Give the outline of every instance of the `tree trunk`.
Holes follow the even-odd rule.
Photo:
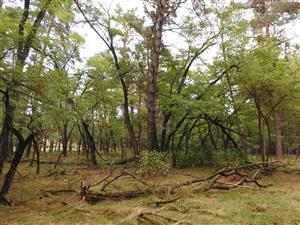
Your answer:
[[[65,124],[63,126],[63,134],[62,138],[63,154],[65,158],[67,155],[67,151],[68,137],[68,133],[67,128],[68,130],[68,126],[69,125]]]
[[[121,153],[121,160],[124,160],[125,156],[125,150],[123,140],[123,138],[120,138]]]
[[[50,141],[49,152],[52,153],[53,151],[54,141],[52,140]]]
[[[2,93],[4,93],[3,99],[4,103],[4,116],[2,128],[0,136],[0,175],[2,172],[2,168],[3,170],[4,163],[8,158],[10,154],[9,144],[10,136],[10,127],[13,121],[13,115],[15,108],[13,105],[11,105],[9,97],[9,92],[7,91]]]
[[[48,138],[44,137],[43,142],[43,150],[46,154],[47,150],[47,139]]]
[[[69,152],[72,153],[72,146],[73,148],[72,144],[72,140],[70,140],[69,143]]]
[[[124,104],[124,116],[125,122],[130,138],[131,145],[133,149],[134,155],[135,159],[136,158],[139,156],[139,152],[138,145],[135,135],[135,134],[130,118],[129,110],[128,109],[129,105],[128,100],[128,89],[126,84],[124,78],[121,78],[121,82],[123,90]]]
[[[92,166],[97,166],[96,155],[96,148],[94,140],[88,129],[88,127],[85,121],[83,120],[82,119],[82,123],[84,134],[85,134],[86,142],[88,146],[90,152],[91,158],[91,162]]]
[[[21,160],[23,154],[25,150],[27,145],[31,142],[34,136],[34,134],[31,134],[24,140],[20,133],[18,133],[19,137],[19,144],[18,144],[9,170],[5,176],[4,182],[1,189],[0,195],[0,199],[5,199],[4,197],[8,192],[10,188],[13,181],[14,176],[18,166]],[[0,203],[1,205],[1,200]]]
[[[37,140],[35,136],[34,135],[33,141],[33,145],[36,156],[36,161],[37,165],[36,170],[36,174],[39,174],[40,170],[40,148]]]
[[[14,140],[12,132],[10,132],[9,148],[9,158],[11,159],[13,155],[14,151]]]
[[[166,111],[163,115],[162,125],[161,138],[161,146],[160,150],[162,151],[166,151],[167,149],[167,125],[169,120],[171,116],[171,113],[166,113]]]
[[[79,156],[80,155],[81,145],[81,138],[79,138],[79,140],[77,144],[77,155]]]
[[[58,152],[60,152],[61,148],[61,142],[59,141],[57,142],[58,148]]]
[[[157,9],[157,15],[158,17],[153,29],[152,31],[153,35],[152,45],[151,68],[150,78],[148,84],[148,99],[147,106],[148,110],[147,121],[148,148],[149,151],[158,150],[157,132],[156,127],[156,108],[157,86],[157,80],[159,72],[159,66],[161,50],[162,42],[162,31],[164,19],[164,13]]]
[[[26,157],[29,158],[30,156],[30,154],[32,146],[32,141],[28,143],[26,150]]]
[[[266,141],[265,136],[263,130],[262,124],[262,120],[260,112],[258,112],[258,122],[259,134],[260,146],[260,150],[261,158],[262,162],[265,162],[265,158],[266,146]]]
[[[276,109],[274,112],[275,127],[275,131],[276,147],[276,156],[277,160],[283,160],[283,151],[282,142],[281,125],[281,119],[280,114]]]

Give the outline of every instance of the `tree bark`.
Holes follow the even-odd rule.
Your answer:
[[[8,158],[10,154],[9,144],[10,136],[10,127],[13,121],[13,115],[15,107],[10,103],[9,93],[8,89],[6,92],[3,92],[4,96],[3,95],[4,107],[4,115],[3,124],[0,136],[0,175],[2,172],[2,168],[3,170],[4,163]]]
[[[18,166],[21,160],[23,154],[25,150],[27,145],[31,142],[34,136],[34,134],[30,134],[25,140],[19,132],[15,130],[14,132],[18,138],[19,139],[19,143],[17,147],[9,170],[5,176],[4,182],[1,189],[0,195],[0,199],[3,199],[8,192],[10,188],[13,181],[14,176]]]
[[[283,151],[282,142],[281,125],[281,119],[280,114],[276,109],[274,112],[275,131],[276,151],[276,156],[277,160],[283,160]]]
[[[49,152],[52,153],[53,151],[54,141],[52,140],[50,141]]]
[[[91,134],[88,129],[88,127],[85,121],[83,119],[82,121],[82,125],[86,140],[86,142],[88,146],[90,152],[91,160],[91,165],[93,166],[97,166],[96,155],[96,148],[94,140]]]
[[[163,0],[158,3],[155,14],[155,19],[154,23],[152,27],[152,38],[151,42],[152,48],[151,55],[151,59],[150,78],[148,82],[148,95],[147,106],[148,110],[147,121],[148,148],[149,151],[155,150],[159,150],[158,142],[157,138],[156,117],[156,109],[157,87],[157,80],[159,73],[160,56],[161,52],[162,44],[162,38],[163,28],[167,13],[168,9],[168,1]]]
[[[162,127],[161,136],[161,146],[160,150],[162,151],[166,151],[167,149],[167,125],[171,116],[171,113],[169,112],[165,112],[163,115]]]
[[[63,154],[65,158],[67,156],[67,152],[68,136],[68,132],[67,128],[68,130],[68,125],[66,124],[63,125],[63,128],[62,135],[63,133],[62,140]]]
[[[33,141],[32,139],[34,149],[36,156],[37,167],[36,168],[36,174],[39,174],[40,170],[40,149],[37,139],[37,138],[34,134]]]
[[[43,150],[46,154],[47,150],[47,139],[48,138],[44,137],[43,142]]]
[[[30,154],[32,146],[32,141],[28,143],[26,150],[26,157],[29,158],[30,156]]]
[[[69,145],[69,152],[72,153],[73,145],[71,144],[73,144],[71,139],[70,138]]]

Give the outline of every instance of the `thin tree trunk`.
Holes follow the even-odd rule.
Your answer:
[[[13,155],[14,151],[14,141],[13,134],[11,131],[10,133],[9,148],[9,158],[11,159]]]
[[[63,129],[62,143],[63,149],[63,154],[65,158],[67,155],[68,135],[68,129],[67,131],[68,127],[68,124],[65,124],[64,122]]]
[[[53,140],[50,141],[49,152],[52,153],[53,152],[53,148],[54,142]]]
[[[167,125],[169,120],[171,116],[171,113],[166,113],[166,111],[163,115],[162,125],[161,138],[161,151],[166,151],[167,149]]]
[[[280,114],[276,109],[274,112],[275,130],[276,148],[276,156],[277,160],[283,160],[283,151],[282,142],[281,125],[281,119]]]
[[[43,150],[46,154],[47,150],[47,139],[48,138],[44,137],[43,142]]]
[[[72,146],[73,148],[72,144],[72,140],[70,140],[69,143],[69,152],[72,153]]]
[[[39,174],[40,170],[40,148],[37,140],[35,136],[34,136],[33,140],[33,144],[36,156],[36,161],[37,165],[36,170],[36,174]]]
[[[77,144],[77,155],[79,156],[80,155],[81,145],[81,138],[79,138],[79,140]]]
[[[91,162],[92,166],[97,166],[96,155],[96,148],[94,140],[88,129],[88,127],[85,121],[83,119],[82,121],[83,131],[84,131],[86,139],[86,142],[88,146],[90,152],[91,158]]]
[[[260,112],[258,112],[258,124],[259,134],[260,146],[260,150],[261,158],[262,162],[265,162],[265,158],[266,146],[264,135],[262,124],[262,120]]]
[[[28,143],[26,150],[26,157],[29,158],[30,156],[30,154],[32,146],[32,141]]]
[[[121,160],[124,160],[125,156],[125,150],[123,140],[124,139],[120,138],[121,153]]]

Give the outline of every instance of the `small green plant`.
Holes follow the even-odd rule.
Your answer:
[[[48,173],[50,177],[51,176],[62,176],[66,175],[66,169],[64,168],[60,168],[62,169],[49,169]]]
[[[170,164],[168,161],[168,155],[165,153],[152,152],[148,153],[145,153],[141,154],[139,162],[139,168],[138,172],[142,174],[143,176],[147,176],[149,177],[162,175],[165,176],[169,173],[170,168]]]

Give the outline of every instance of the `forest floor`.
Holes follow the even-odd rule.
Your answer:
[[[154,203],[160,198],[171,199],[175,196],[168,195],[160,196],[160,194],[136,197],[132,199],[115,201],[111,200],[100,201],[95,204],[89,204],[83,201],[77,193],[69,192],[52,194],[46,190],[74,189],[79,192],[81,180],[92,184],[101,180],[112,171],[112,166],[102,166],[93,170],[85,165],[71,164],[72,159],[76,160],[75,155],[64,160],[64,164],[58,165],[55,174],[49,175],[53,169],[53,165],[41,164],[41,170],[39,175],[35,175],[35,166],[31,167],[29,162],[24,162],[20,165],[12,187],[7,197],[12,202],[12,206],[0,206],[0,225],[26,224],[30,225],[45,224],[86,224],[90,225],[97,224],[122,224],[126,225],[143,224],[193,224],[197,225],[204,224],[274,224],[291,224],[295,225],[300,224],[300,162],[293,167],[279,169],[270,176],[263,177],[259,182],[270,185],[269,187],[259,190],[247,188],[238,188],[227,190],[211,190],[204,192],[196,192],[182,191],[177,200],[168,204],[158,205]],[[193,168],[172,169],[167,176],[159,176],[148,178],[142,178],[144,182],[160,185],[181,183],[196,177],[207,177],[215,172],[217,168],[208,168],[197,167]],[[127,177],[123,177],[110,185],[107,189],[108,191],[127,190],[142,188],[142,184],[137,184]],[[148,216],[148,222],[142,223],[138,218],[142,213]],[[113,171],[116,176],[124,166],[119,166]],[[97,192],[101,186],[97,185],[90,190]],[[3,182],[4,175],[0,175],[0,181]],[[129,171],[133,171],[133,168],[125,168]],[[44,155],[42,159],[46,161]]]

